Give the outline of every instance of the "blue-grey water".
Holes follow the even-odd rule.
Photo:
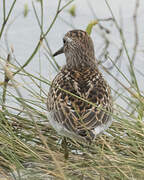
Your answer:
[[[40,29],[37,22],[32,6],[32,0],[18,0],[10,18],[3,35],[3,37],[0,42],[0,57],[6,57],[8,51],[7,46],[8,42],[8,47],[13,49],[13,53],[17,61],[22,65],[24,64],[33,51],[36,45],[39,40],[40,34]],[[95,18],[91,9],[90,6],[92,7],[94,12],[98,19],[110,18],[111,16],[110,12],[104,0],[76,0],[60,13],[55,23],[50,31],[47,36],[47,39],[52,52],[54,52],[61,47],[62,43],[62,38],[66,32],[73,28],[85,30],[90,21],[94,20]],[[123,28],[126,41],[126,45],[131,56],[133,49],[135,36],[134,31],[133,19],[132,18],[136,0],[109,0],[108,2],[111,8],[118,23],[122,22],[122,26]],[[28,72],[37,76],[40,72],[41,75],[47,79],[52,80],[55,75],[56,75],[56,71],[50,65],[47,59],[44,55],[45,49],[44,43],[42,47],[30,63],[25,69]],[[144,20],[144,1],[142,0],[140,2],[140,6],[138,10],[138,23],[139,45],[137,50],[137,54],[135,62],[135,66],[139,71],[143,72],[144,66],[144,62],[143,58],[144,54],[144,28],[143,24]],[[110,29],[111,33],[106,35],[112,44],[109,50],[110,55],[112,58],[116,56],[118,50],[121,46],[122,43],[118,33],[113,23],[109,22],[103,22],[104,26]],[[55,15],[58,2],[57,0],[44,0],[44,30],[47,30],[51,23]],[[91,35],[94,41],[96,57],[98,57],[99,53],[104,45],[104,41],[102,40],[101,35],[103,32],[98,29],[96,24],[93,30]],[[22,79],[18,75],[15,78],[19,84],[18,86],[20,89],[24,97],[29,97],[29,93],[21,87],[28,86],[33,88],[39,92],[39,90],[28,78],[24,77],[22,78],[26,81],[25,85]],[[121,59],[121,69],[124,74],[129,78],[128,65],[128,59],[125,53]],[[105,77],[111,86],[116,89],[116,90],[120,88],[120,85],[116,85],[113,79],[104,72]],[[118,77],[128,88],[129,86],[126,82],[116,70],[115,68],[111,71],[113,75]],[[61,55],[55,58],[60,66],[65,65],[65,59],[64,55]],[[136,73],[139,84],[141,90],[143,90],[144,78],[138,73]],[[76,5],[76,16],[72,17],[68,12],[68,10],[72,5]],[[28,15],[24,18],[23,13],[25,4],[27,4],[29,11]],[[39,16],[40,14],[40,5],[37,1],[33,1],[35,6]],[[7,12],[12,2],[8,1],[6,4]],[[61,6],[62,6],[69,1],[62,0]],[[43,87],[46,93],[48,88],[45,84]],[[106,62],[104,65],[108,66],[111,62]],[[2,11],[0,11],[0,19],[2,19]],[[3,76],[1,76],[0,81],[3,81]],[[0,5],[1,10],[3,5]],[[12,88],[8,90],[13,91]]]

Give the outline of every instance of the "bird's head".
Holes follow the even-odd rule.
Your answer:
[[[63,53],[65,54],[67,62],[67,65],[72,66],[77,66],[81,64],[82,65],[86,64],[92,61],[93,63],[95,62],[94,47],[91,37],[84,31],[80,30],[73,30],[66,33],[63,39],[63,46],[58,51],[53,54],[53,56],[56,56]]]

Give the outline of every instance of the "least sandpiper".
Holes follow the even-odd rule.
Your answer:
[[[112,112],[112,104],[111,91],[109,86],[99,70],[95,56],[93,43],[91,38],[85,31],[79,30],[74,30],[67,32],[63,39],[63,47],[52,56],[56,56],[64,52],[66,59],[66,64],[55,77],[49,90],[48,97],[47,105],[50,123],[53,127],[60,135],[81,141],[90,142],[99,134],[106,130],[110,126],[112,122],[111,114]]]

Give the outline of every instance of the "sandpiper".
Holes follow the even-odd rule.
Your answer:
[[[53,127],[59,134],[63,136],[72,138],[81,141],[90,142],[95,139],[96,136],[104,131],[111,125],[112,121],[111,115],[112,111],[112,104],[111,91],[109,86],[99,70],[95,56],[94,50],[94,46],[91,38],[85,31],[79,30],[74,30],[67,32],[63,39],[63,47],[56,52],[53,56],[56,56],[64,52],[66,59],[66,64],[55,77],[49,90],[47,104],[48,112],[48,116],[50,123]]]

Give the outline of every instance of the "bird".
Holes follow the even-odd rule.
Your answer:
[[[73,139],[80,142],[92,142],[98,135],[102,133],[109,128],[112,122],[113,103],[112,100],[111,89],[109,85],[99,70],[97,60],[95,56],[94,45],[92,39],[88,33],[82,30],[77,29],[69,31],[64,35],[63,40],[63,46],[57,51],[53,54],[54,57],[60,54],[64,53],[66,58],[66,63],[60,70],[53,80],[49,89],[47,100],[48,119],[51,125],[56,131],[59,135]]]

